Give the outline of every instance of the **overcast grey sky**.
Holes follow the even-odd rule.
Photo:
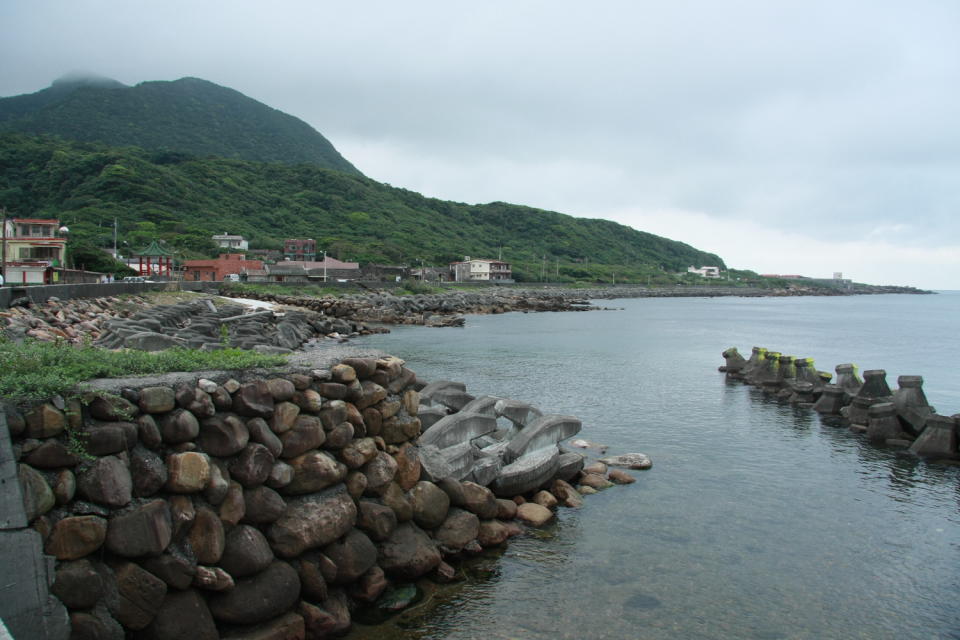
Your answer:
[[[731,267],[823,277],[838,271],[859,281],[960,290],[960,2],[861,0],[566,1],[398,2],[107,0],[6,0],[0,3],[0,96],[34,92],[72,69],[95,72],[127,83],[195,76],[228,86],[310,123],[367,176],[432,196],[466,202],[508,201],[583,216],[611,219],[718,253]]]

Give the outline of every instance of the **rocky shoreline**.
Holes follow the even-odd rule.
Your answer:
[[[213,350],[230,347],[253,350],[263,353],[292,353],[308,343],[326,339],[341,341],[354,337],[387,331],[355,320],[332,317],[315,312],[294,309],[276,312],[271,310],[253,311],[241,304],[227,303],[214,304],[211,298],[205,297],[159,305],[143,295],[122,298],[111,297],[62,301],[52,297],[46,302],[13,307],[0,313],[0,320],[5,322],[0,331],[8,340],[21,341],[28,338],[48,342],[60,340],[79,345],[88,343],[106,349],[128,348],[149,351],[155,351],[174,347]]]
[[[371,607],[388,615],[406,608],[417,596],[416,580],[457,581],[459,562],[553,520],[557,507],[579,508],[585,495],[635,478],[610,466],[649,469],[651,461],[640,453],[587,462],[584,455],[559,448],[581,428],[577,418],[544,414],[533,406],[507,399],[470,395],[462,384],[448,381],[423,382],[398,359],[384,355],[350,357],[328,367],[267,372],[221,372],[211,378],[178,373],[178,381],[136,379],[96,381],[81,397],[53,397],[47,402],[21,408],[6,405],[0,418],[9,426],[27,523],[45,552],[56,559],[50,590],[68,609],[71,637],[171,639],[192,638],[279,639],[336,637],[350,629],[352,612]]]
[[[281,353],[297,349],[310,339],[341,339],[385,331],[384,325],[419,325],[433,327],[456,327],[465,324],[464,314],[496,314],[510,312],[546,312],[604,310],[590,300],[666,297],[765,297],[879,294],[884,293],[912,294],[931,293],[907,287],[865,287],[846,292],[836,289],[795,286],[785,289],[764,289],[710,286],[704,287],[687,286],[664,288],[625,286],[581,289],[494,287],[478,290],[399,296],[385,290],[338,296],[308,296],[250,292],[223,285],[221,294],[228,297],[237,295],[282,306],[277,313],[248,314],[242,305],[224,306],[198,300],[159,306],[146,296],[105,297],[65,300],[52,297],[43,303],[33,303],[27,298],[21,298],[8,309],[0,310],[0,330],[9,339],[64,340],[78,345],[90,341],[107,348],[157,349],[178,346],[213,350],[227,346]]]

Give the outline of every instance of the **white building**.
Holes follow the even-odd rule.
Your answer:
[[[467,255],[463,261],[451,263],[450,268],[452,279],[459,282],[472,281],[483,281],[505,283],[513,283],[511,265],[500,260],[478,259],[472,259]]]
[[[687,269],[687,273],[694,273],[706,278],[720,278],[720,271],[719,267],[713,266],[702,266],[698,268],[691,266]]]
[[[248,250],[248,241],[239,235],[232,235],[224,233],[219,235],[213,235],[212,238],[218,247],[230,249],[232,253]]]

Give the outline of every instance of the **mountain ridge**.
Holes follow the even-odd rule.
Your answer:
[[[361,174],[324,136],[305,122],[234,90],[200,78],[186,77],[171,81],[145,81],[131,87],[111,79],[89,74],[72,74],[57,80],[51,86],[31,94],[0,98],[0,129],[30,134],[48,134],[85,142],[98,142],[112,146],[136,146],[158,151],[172,151],[290,164],[307,163],[352,174]]]

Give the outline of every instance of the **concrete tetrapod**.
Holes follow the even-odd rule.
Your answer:
[[[955,459],[960,458],[958,450],[957,418],[933,414],[927,419],[925,428],[909,449],[910,453],[920,456],[944,459]]]
[[[923,430],[927,420],[935,411],[929,404],[922,389],[923,381],[922,375],[903,375],[898,377],[898,388],[893,395],[893,402],[897,409],[898,416],[905,429],[914,435],[919,435]]]
[[[439,394],[446,390],[453,392],[453,391],[466,393],[466,386],[464,383],[447,380],[439,380],[428,384],[419,391],[421,404],[430,406],[434,406],[433,398],[434,394]]]
[[[857,394],[858,397],[867,397],[878,400],[884,398],[888,399],[892,397],[892,393],[886,381],[886,371],[881,369],[863,371],[864,381]]]
[[[832,415],[839,416],[842,408],[846,405],[847,399],[846,391],[841,386],[830,384],[824,387],[821,395],[813,407],[813,410],[823,415]]]
[[[806,382],[812,384],[814,396],[819,396],[832,375],[828,373],[818,372],[815,367],[813,358],[797,358],[794,363],[796,372],[794,385],[800,383]],[[793,390],[796,391],[795,385]]]
[[[495,406],[503,398],[487,395],[475,398],[460,409],[461,412],[473,413],[492,416],[496,417]]]
[[[571,416],[549,414],[540,417],[522,430],[511,440],[503,453],[503,461],[510,464],[525,454],[556,445],[558,443],[579,433],[582,425],[581,421],[575,417]]]
[[[771,351],[766,353],[764,359],[756,372],[752,382],[756,386],[761,387],[765,392],[769,389],[775,390],[778,389],[781,381],[779,374],[780,359],[781,353]]]
[[[738,377],[748,362],[739,352],[736,347],[731,347],[721,352],[725,360],[725,364],[718,369],[722,372],[725,372],[733,377]]]
[[[868,408],[867,437],[874,443],[885,443],[891,440],[901,440],[903,436],[901,425],[896,416],[896,408],[892,402],[876,403]]]
[[[501,399],[496,404],[494,408],[496,417],[505,417],[518,428],[523,428],[534,418],[542,417],[542,412],[533,406],[523,402],[507,399]]]
[[[500,497],[510,497],[527,493],[536,489],[552,479],[558,470],[560,454],[558,447],[554,445],[527,454],[502,468],[497,478],[490,487],[494,494]]]
[[[763,366],[766,357],[767,349],[763,347],[756,346],[752,348],[752,353],[747,363],[741,371],[741,377],[749,384],[756,384],[756,378]]]
[[[864,382],[858,376],[856,366],[850,363],[837,364],[835,368],[836,376],[835,384],[844,390],[848,397],[847,404],[852,397],[856,396]]]
[[[458,412],[440,419],[428,430],[420,436],[421,445],[432,445],[442,449],[447,447],[466,442],[478,437],[492,432],[498,429],[495,416],[474,413]]]

